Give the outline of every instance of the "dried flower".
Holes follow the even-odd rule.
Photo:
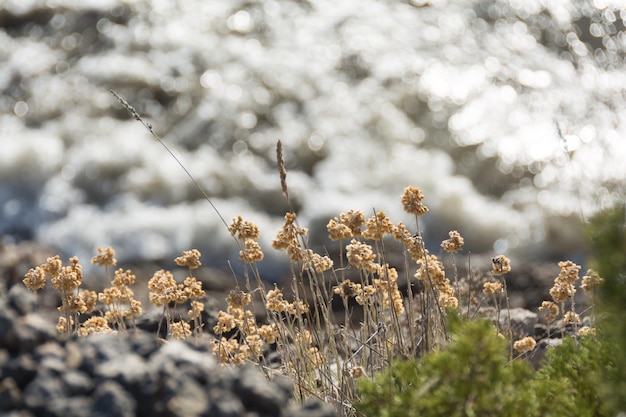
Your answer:
[[[572,324],[577,324],[581,322],[579,315],[572,311],[569,311],[564,314],[563,321],[564,326],[565,325]]]
[[[186,277],[183,283],[183,291],[185,295],[185,298],[200,298],[205,296],[206,294],[202,287],[202,283],[193,277]]]
[[[42,265],[46,272],[48,274],[53,277],[57,276],[61,271],[62,267],[62,262],[59,255],[55,255],[57,256],[47,258],[46,264]]]
[[[574,296],[576,292],[575,281],[579,279],[578,273],[581,267],[570,261],[558,262],[560,269],[559,275],[555,278],[553,287],[551,288],[549,292],[554,301],[558,303],[564,302],[569,298]]]
[[[327,256],[322,256],[309,249],[305,251],[304,262],[303,268],[313,268],[316,272],[320,273],[331,269],[333,265],[333,261]]]
[[[425,197],[420,189],[410,186],[405,189],[401,199],[404,210],[408,213],[420,216],[428,212],[428,208],[422,204],[422,201]]]
[[[496,256],[492,260],[492,272],[494,276],[500,276],[505,274],[511,271],[510,261],[507,257],[503,255]]]
[[[346,225],[340,222],[340,220],[336,217],[331,219],[327,225],[327,229],[329,233],[329,238],[334,241],[336,240],[347,239],[353,237],[352,230]]]
[[[374,263],[376,256],[373,251],[371,246],[353,239],[350,244],[346,245],[347,256],[348,262],[353,265],[360,269],[375,271],[376,267]]]
[[[365,376],[365,369],[361,366],[358,366],[354,367],[349,370],[349,374],[355,379],[357,379],[361,378]]]
[[[57,322],[56,329],[58,333],[68,333],[70,328],[74,326],[74,320],[72,316],[69,317],[69,327],[68,325],[68,321],[66,317],[60,316]]]
[[[591,328],[588,326],[583,326],[585,327],[580,328],[577,333],[579,337],[592,336],[596,334],[596,330],[595,328]]]
[[[45,286],[46,282],[46,269],[42,266],[37,266],[39,267],[32,268],[27,272],[22,282],[28,289],[33,291],[37,291]]]
[[[178,321],[171,324],[171,333],[174,338],[180,340],[184,340],[191,335],[191,328],[189,324],[183,321]]]
[[[263,260],[264,255],[258,242],[247,237],[244,241],[244,245],[243,249],[239,253],[239,258],[247,263],[254,263]]]
[[[581,288],[586,292],[590,292],[591,291],[602,284],[604,280],[599,275],[596,271],[590,269],[587,271],[587,275],[583,276],[581,284]]]
[[[218,311],[217,323],[213,329],[215,334],[221,334],[230,331],[236,327],[234,316],[223,311]]]
[[[290,212],[285,215],[285,222],[282,228],[278,233],[276,238],[272,242],[273,248],[279,250],[285,250],[289,258],[292,262],[297,263],[304,259],[304,252],[298,239],[307,235],[308,231],[307,229],[298,227],[296,223],[296,215]]]
[[[250,239],[255,240],[259,238],[260,234],[259,229],[257,225],[249,221],[244,221],[240,215],[236,218],[233,218],[232,222],[228,227],[229,232],[239,240],[243,240]]]
[[[104,317],[98,316],[94,316],[85,321],[81,326],[78,333],[82,336],[85,336],[91,334],[109,333],[113,331],[109,326],[108,322]]]
[[[94,311],[98,298],[98,294],[94,291],[81,291],[74,299],[75,304],[80,307],[74,310],[82,314],[91,313]]]
[[[260,326],[257,330],[257,332],[261,338],[262,338],[268,343],[275,343],[276,339],[279,334],[278,328],[276,324],[272,322],[272,324]]]
[[[333,292],[345,298],[351,297],[356,295],[361,289],[361,284],[352,282],[352,281],[346,278],[340,285],[333,288]]]
[[[178,266],[186,266],[190,269],[198,269],[201,265],[200,259],[201,255],[197,249],[191,249],[193,250],[183,251],[180,257],[175,258],[175,261]]]
[[[197,319],[201,317],[201,314],[204,310],[204,303],[197,301],[193,300],[192,302],[191,300],[191,308],[187,313],[190,319]]]
[[[114,258],[115,252],[110,246],[105,249],[98,247],[98,255],[91,258],[91,264],[96,264],[100,266],[114,266],[117,264],[117,260]]]
[[[182,291],[178,286],[171,273],[171,272],[163,270],[158,270],[148,282],[148,286],[150,290],[149,295],[150,301],[157,306],[161,306],[169,303],[175,301],[179,302],[183,297]]]
[[[445,252],[452,253],[456,253],[461,250],[465,240],[461,236],[458,231],[449,231],[449,239],[442,241],[441,246]]]
[[[498,282],[485,282],[483,285],[483,293],[486,295],[492,295],[498,292],[502,292],[502,283]]]
[[[306,313],[309,311],[309,307],[305,303],[300,300],[295,300],[294,302],[287,305],[287,312],[292,315],[301,315]]]
[[[266,307],[268,311],[283,312],[288,310],[289,304],[285,299],[284,301],[282,292],[278,289],[273,289],[268,292],[266,298]]]
[[[391,234],[394,227],[393,224],[384,211],[380,211],[366,221],[366,229],[363,233],[363,237],[367,239],[376,240],[381,240],[385,234]]]
[[[424,281],[429,285],[440,286],[446,281],[445,274],[444,265],[438,259],[435,255],[427,255],[420,263],[420,267],[417,271],[415,275],[416,279]]]
[[[554,322],[555,319],[559,312],[559,308],[558,305],[553,302],[547,301],[543,301],[541,306],[539,308],[540,311],[544,312],[547,324]]]
[[[514,342],[514,349],[520,353],[523,353],[531,351],[535,348],[536,344],[536,341],[531,337],[525,337],[525,338],[518,340]]]

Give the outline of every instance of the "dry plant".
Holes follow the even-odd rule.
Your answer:
[[[454,285],[446,274],[443,261],[426,249],[418,219],[428,212],[423,191],[409,185],[401,196],[401,203],[406,213],[414,216],[414,224],[394,223],[384,211],[375,211],[368,219],[361,211],[351,210],[329,220],[326,226],[329,238],[337,243],[339,249],[338,266],[328,255],[314,252],[307,245],[308,229],[297,224],[297,216],[291,207],[282,144],[278,142],[276,152],[281,187],[288,208],[283,225],[272,242],[273,248],[284,252],[289,260],[291,277],[288,290],[275,287],[268,290],[257,265],[265,257],[258,240],[260,233],[258,226],[238,216],[228,225],[204,190],[135,110],[120,95],[113,93],[134,118],[141,122],[177,161],[211,204],[237,244],[240,258],[245,267],[243,289],[238,283],[226,298],[226,311],[218,311],[216,326],[205,330],[202,321],[204,289],[191,273],[202,264],[198,250],[185,251],[175,260],[177,265],[188,268],[189,276],[181,283],[176,282],[170,271],[158,270],[149,281],[149,300],[163,311],[161,322],[165,324],[167,338],[185,339],[193,335],[200,337],[212,330],[211,349],[223,365],[254,363],[261,367],[269,378],[274,373],[286,374],[293,380],[299,401],[315,398],[335,404],[345,415],[354,415],[352,405],[357,398],[356,380],[388,369],[396,358],[415,359],[441,348],[449,342],[446,315],[466,311],[468,318],[479,311],[487,297],[496,307],[495,331],[500,332],[501,300],[505,298],[508,317],[508,338],[512,360],[514,349],[521,354],[532,352],[536,344],[532,336],[513,342],[505,275],[511,271],[510,259],[502,255],[493,258],[491,271],[481,275],[468,272],[468,277],[459,277],[455,258],[465,243],[458,231],[451,231],[440,247],[452,257]],[[117,269],[112,275],[109,268],[117,265],[112,248],[100,249],[91,262],[104,267],[111,286],[99,293],[80,289],[83,278],[82,268],[75,257],[65,267],[58,256],[29,271],[24,279],[25,286],[35,291],[44,287],[47,276],[61,295],[60,317],[57,328],[61,333],[85,335],[91,333],[134,330],[136,317],[143,312],[130,287],[136,280],[130,270]],[[580,267],[568,261],[560,263],[561,271],[550,294],[555,302],[545,301],[540,308],[550,323],[563,311],[563,326],[581,321],[574,308],[574,286]],[[389,263],[386,254],[399,250],[404,254],[403,277],[407,290],[401,291],[399,270]],[[590,292],[602,281],[591,271],[583,280],[583,289]],[[266,311],[265,320],[256,321],[255,293]],[[184,304],[190,306],[185,321],[176,307]],[[280,359],[278,367],[271,363],[269,352],[276,351]],[[98,300],[102,308],[100,315],[95,313]],[[81,315],[92,315],[81,322]],[[337,313],[336,304],[344,308]],[[570,309],[564,312],[568,300]]]

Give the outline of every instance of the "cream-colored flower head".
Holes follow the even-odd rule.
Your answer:
[[[531,337],[526,337],[524,338],[519,340],[515,342],[514,343],[514,349],[520,353],[523,353],[531,351],[535,348],[536,344],[536,341]]]
[[[191,249],[193,250],[183,251],[180,257],[175,258],[175,261],[178,266],[186,266],[190,269],[195,269],[200,268],[201,264],[200,260],[201,254],[197,249]]]
[[[449,232],[449,239],[442,241],[441,246],[445,252],[452,253],[456,253],[461,250],[465,240],[461,236],[458,231],[454,230]]]
[[[492,271],[494,276],[500,276],[505,274],[511,271],[510,261],[507,257],[503,255],[496,256],[492,260]]]
[[[401,199],[404,210],[408,213],[420,216],[428,212],[428,208],[421,202],[425,197],[420,189],[410,186],[405,189]]]
[[[100,266],[114,266],[117,264],[117,260],[115,258],[115,252],[110,246],[105,249],[98,247],[98,255],[91,258],[91,264],[96,264]]]

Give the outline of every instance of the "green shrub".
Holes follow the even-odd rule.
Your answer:
[[[392,417],[405,416],[435,417],[442,416],[523,416],[528,417],[561,416],[613,416],[617,414],[613,405],[603,401],[605,385],[600,383],[606,373],[614,370],[614,363],[611,359],[615,352],[615,346],[603,343],[595,336],[589,335],[579,339],[566,338],[561,345],[549,349],[538,371],[533,370],[525,359],[518,358],[510,362],[508,358],[507,342],[497,335],[493,325],[487,321],[457,322],[452,326],[454,334],[452,343],[443,350],[426,355],[422,360],[396,361],[389,370],[359,384],[360,402],[355,406],[359,415]]]
[[[391,366],[390,370],[360,384],[361,401],[356,406],[358,414],[368,416],[512,416],[529,415],[529,411],[537,407],[533,397],[520,392],[520,388],[527,384],[527,379],[533,374],[530,366],[525,361],[515,361],[509,365],[507,341],[497,335],[495,328],[489,321],[480,321],[453,323],[453,342],[443,350],[426,355],[422,360],[398,361]]]
[[[598,303],[599,318],[598,337],[609,351],[602,357],[607,361],[602,370],[603,381],[602,388],[603,400],[615,414],[626,411],[626,340],[626,322],[623,317],[626,312],[626,207],[622,204],[618,204],[613,207],[598,213],[591,218],[586,231],[590,242],[592,255],[591,266],[604,278],[604,282],[600,289]]]

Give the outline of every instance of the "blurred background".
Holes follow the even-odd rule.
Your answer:
[[[173,159],[108,91],[114,89],[133,105],[205,189],[227,223],[238,214],[260,225],[266,258],[261,267],[268,271],[283,267],[287,257],[269,248],[287,210],[274,161],[277,138],[283,142],[290,192],[301,226],[310,227],[312,247],[324,247],[327,220],[351,209],[361,209],[367,218],[380,209],[414,229],[414,220],[402,212],[399,196],[407,185],[423,189],[430,212],[420,219],[427,243],[435,252],[449,230],[456,229],[465,237],[465,252],[517,256],[530,262],[565,259],[584,261],[583,218],[624,198],[626,138],[626,1],[476,0],[389,1],[375,0],[268,0],[262,1],[0,0],[0,240],[6,245],[32,240],[57,249],[64,257],[78,255],[86,265],[98,246],[114,246],[120,263],[168,263],[185,249],[200,248],[205,264],[226,269],[228,260],[236,262],[238,250],[216,213]]]

